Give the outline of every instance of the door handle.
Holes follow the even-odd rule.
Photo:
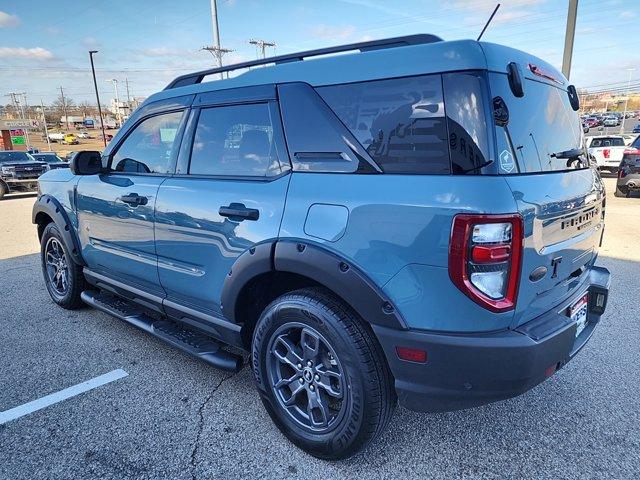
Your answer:
[[[259,210],[255,209],[247,208],[244,204],[240,203],[232,203],[227,206],[221,206],[219,209],[219,215],[223,216],[228,217],[233,220],[239,220],[241,221],[245,219],[254,221],[259,219]]]
[[[121,201],[130,205],[137,206],[142,205],[146,205],[148,202],[148,198],[144,196],[141,196],[136,193],[131,193],[120,197]]]

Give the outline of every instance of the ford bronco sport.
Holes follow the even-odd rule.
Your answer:
[[[290,440],[315,456],[336,460],[356,453],[385,429],[397,402],[411,409],[432,412],[467,408],[522,394],[562,368],[588,342],[606,307],[610,272],[594,265],[603,233],[605,198],[600,176],[589,164],[583,147],[576,89],[551,65],[526,53],[489,43],[445,41],[431,35],[417,35],[292,54],[184,75],[144,102],[103,152],[80,152],[70,167],[45,173],[32,217],[41,240],[43,276],[52,299],[66,309],[85,303],[128,322],[216,366],[231,370],[239,369],[246,349],[259,394],[273,421]],[[223,71],[240,72],[230,79],[206,79]]]

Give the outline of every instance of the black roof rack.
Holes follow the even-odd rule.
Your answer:
[[[196,72],[180,76],[174,79],[164,90],[201,83],[204,78],[209,75],[241,69],[260,65],[271,64],[279,64],[305,60],[305,58],[355,50],[358,50],[362,52],[380,49],[431,43],[442,41],[442,38],[429,34],[418,34],[413,35],[361,42],[283,55],[225,66]]]

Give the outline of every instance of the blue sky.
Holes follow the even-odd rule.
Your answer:
[[[60,85],[76,103],[95,100],[87,50],[100,50],[95,58],[101,99],[105,103],[114,96],[113,87],[106,79],[130,80],[131,95],[146,96],[162,88],[174,77],[183,73],[213,66],[213,57],[199,48],[212,42],[212,33],[209,0],[103,0],[99,2],[25,0],[18,2],[3,2],[0,6],[0,96],[12,91],[27,91],[29,103],[50,102],[57,97]],[[434,33],[446,39],[475,38],[498,0],[402,0],[386,1],[364,0],[269,0],[218,0],[222,46],[236,50],[225,58],[228,63],[256,58],[256,48],[247,42],[252,37],[277,42],[277,48],[268,52],[279,54],[357,41],[419,33]],[[576,86],[600,88],[605,84],[624,85],[632,67],[632,81],[640,81],[640,0],[580,0],[571,80]],[[562,56],[568,0],[503,0],[501,9],[483,39],[531,52],[560,67]]]

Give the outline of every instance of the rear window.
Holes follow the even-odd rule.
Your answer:
[[[620,137],[611,137],[609,138],[596,138],[591,141],[590,148],[607,147],[625,147],[624,139]]]
[[[557,158],[559,153],[582,148],[582,129],[577,112],[573,111],[566,90],[544,82],[528,79],[524,83],[524,97],[516,98],[511,91],[506,74],[490,73],[491,93],[495,104],[497,98],[503,99],[508,111],[508,121],[506,125],[496,127],[498,171],[503,174],[527,173],[586,168],[587,162],[582,163],[565,158]]]

